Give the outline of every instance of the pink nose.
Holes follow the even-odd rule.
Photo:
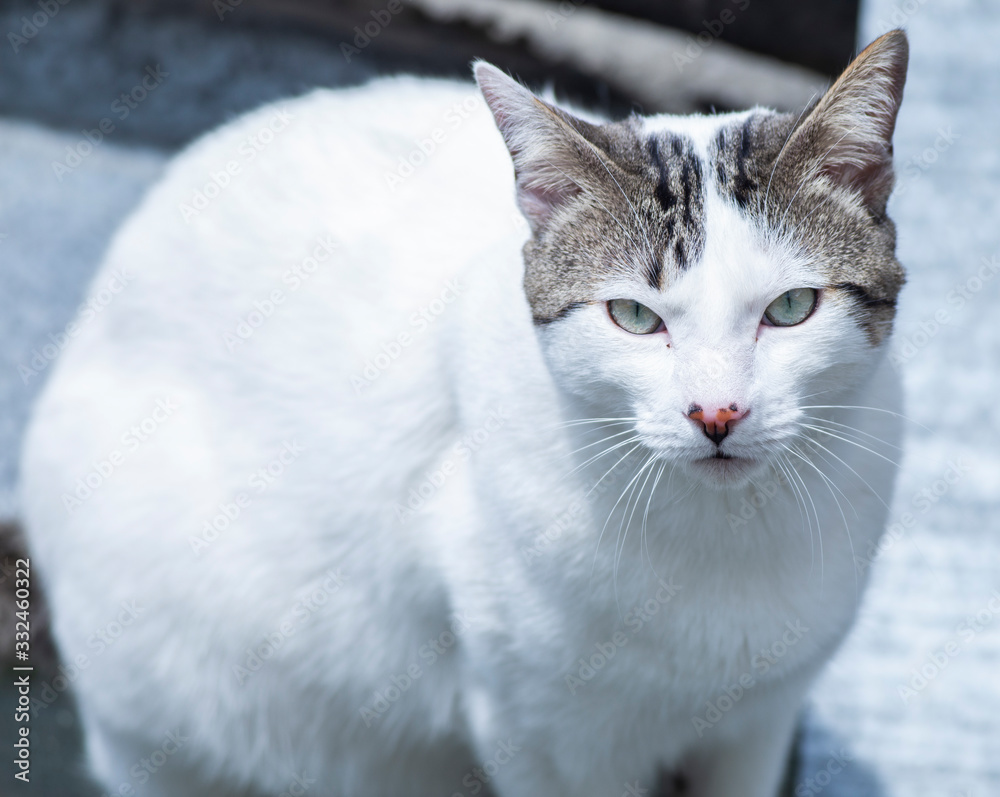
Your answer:
[[[747,415],[749,411],[739,409],[738,405],[734,403],[725,408],[721,408],[706,410],[697,404],[691,404],[686,414],[691,420],[700,425],[705,435],[716,445],[720,444],[730,431],[730,427]]]

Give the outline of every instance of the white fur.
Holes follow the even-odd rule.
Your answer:
[[[210,135],[180,155],[116,238],[94,288],[125,267],[133,280],[69,345],[36,409],[23,460],[23,504],[34,557],[50,597],[61,655],[89,657],[75,685],[95,773],[112,793],[125,783],[144,795],[279,794],[299,775],[317,781],[308,794],[449,797],[482,789],[478,766],[501,797],[618,795],[636,781],[650,789],[658,767],[686,766],[699,794],[764,797],[774,794],[802,694],[852,622],[864,577],[851,557],[880,535],[894,476],[887,462],[833,437],[818,439],[830,450],[807,455],[835,484],[829,489],[813,466],[791,457],[801,480],[763,499],[779,472],[764,465],[747,478],[712,476],[690,462],[713,447],[682,412],[692,399],[748,402],[751,412],[725,443],[746,455],[776,456],[783,442],[797,441],[803,404],[899,408],[897,381],[843,307],[824,301],[809,324],[757,330],[765,305],[786,289],[820,283],[807,258],[752,228],[719,196],[709,195],[704,259],[661,295],[638,283],[608,286],[605,298],[634,297],[667,318],[672,345],[623,333],[593,304],[536,333],[521,288],[520,249],[528,230],[516,215],[510,161],[488,111],[469,86],[397,78],[342,92],[319,91],[284,106],[292,118],[252,160],[238,150],[274,117],[264,108]],[[573,471],[608,443],[572,452],[628,426],[560,425],[575,418],[635,416],[642,439],[670,462],[651,497],[652,480],[629,482],[644,459],[624,463],[588,494],[629,446]],[[889,413],[843,409],[808,411],[894,443],[899,429]],[[233,159],[242,170],[212,203],[186,224],[178,208]],[[190,539],[242,491],[251,503],[197,556]],[[90,497],[69,512],[62,498],[115,450],[125,457]],[[295,290],[286,274],[330,234],[340,243],[333,256]],[[747,673],[755,684],[700,737],[693,722]],[[145,782],[136,768],[177,727],[191,739]],[[367,728],[361,712],[416,663],[421,675]],[[602,669],[573,691],[566,680],[618,633],[628,640]],[[233,667],[288,622],[276,652],[240,686]],[[413,341],[359,393],[356,378],[403,330]],[[286,297],[246,340],[224,337],[278,288]],[[143,612],[111,645],[98,652],[94,638],[132,600]],[[392,189],[385,178],[439,129],[445,132],[429,157]],[[159,398],[178,405],[134,451],[128,429],[151,415]],[[796,621],[809,630],[763,673],[757,651],[779,643]],[[461,295],[423,327],[410,317],[445,292],[456,279]],[[431,664],[427,646],[457,619],[458,641]],[[441,481],[418,511],[399,519],[410,489]],[[281,456],[283,472],[259,492],[251,475]],[[740,525],[743,501],[763,504]],[[616,503],[631,482],[640,499]],[[651,611],[637,630],[636,604]],[[302,604],[318,589],[324,605]]]

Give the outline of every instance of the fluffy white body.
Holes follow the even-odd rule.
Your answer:
[[[682,414],[660,423],[680,394],[740,395],[755,407],[731,442],[748,456],[802,419],[801,404],[899,409],[898,380],[835,302],[808,337],[792,330],[743,345],[743,315],[787,286],[817,281],[808,261],[756,231],[708,187],[704,259],[671,288],[677,360],[658,368],[662,352],[645,341],[613,343],[608,317],[597,304],[539,332],[523,297],[521,247],[529,233],[516,208],[510,158],[486,106],[471,86],[396,78],[349,91],[317,93],[248,115],[200,141],[179,157],[116,237],[92,290],[124,273],[128,285],[70,343],[36,409],[23,460],[23,506],[34,559],[53,607],[56,638],[65,661],[87,657],[75,684],[93,770],[112,795],[126,785],[143,795],[281,794],[303,780],[314,795],[603,795],[654,787],[659,770],[685,769],[697,794],[770,797],[777,787],[802,695],[854,619],[866,572],[853,558],[881,535],[893,479],[893,465],[835,436],[741,479],[648,459],[662,438],[664,453],[712,446]],[[898,442],[893,414],[844,408],[808,410],[849,430],[847,438]],[[631,418],[647,445],[629,459],[631,443],[590,463],[626,426],[567,423],[596,417]],[[647,123],[684,133],[707,148],[718,120],[662,117]],[[136,618],[107,645],[94,640],[134,601]],[[595,368],[629,389],[586,392]]]

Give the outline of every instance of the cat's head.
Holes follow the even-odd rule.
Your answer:
[[[715,116],[634,116],[620,123],[594,124],[545,102],[492,66],[477,64],[476,77],[513,159],[519,205],[533,232],[524,250],[524,288],[544,353],[557,383],[600,416],[632,419],[644,446],[719,486],[740,484],[798,435],[805,405],[835,405],[871,375],[890,332],[904,272],[895,258],[895,230],[885,211],[893,181],[891,139],[904,85],[908,49],[905,34],[894,30],[866,48],[819,101],[799,115],[760,110]]]

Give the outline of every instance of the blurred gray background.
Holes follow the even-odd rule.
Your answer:
[[[200,133],[251,107],[319,85],[346,85],[398,70],[463,77],[473,56],[487,57],[532,84],[609,113],[726,110],[760,104],[797,110],[845,66],[858,48],[892,27],[906,27],[911,39],[911,67],[895,142],[898,188],[890,207],[899,229],[899,252],[910,278],[902,298],[892,365],[902,371],[908,391],[908,434],[891,522],[896,524],[879,551],[859,552],[874,576],[857,627],[818,683],[805,711],[789,793],[797,795],[987,797],[1000,794],[1000,405],[1000,237],[997,232],[1000,143],[1000,4],[979,0],[884,0],[802,3],[791,0],[693,0],[659,4],[637,0],[406,0],[389,25],[355,53],[355,29],[388,2],[245,0],[100,2],[96,0],[0,1],[0,366],[0,520],[17,517],[17,453],[29,410],[113,230],[162,169],[168,156]],[[30,788],[13,780],[10,756],[0,756],[0,795],[97,796],[81,774],[70,684],[54,662],[35,679],[34,764]],[[0,686],[0,742],[13,743],[13,672],[5,671]],[[12,633],[3,629],[0,658],[11,655]],[[0,567],[0,589],[10,589],[10,573]],[[115,128],[97,137],[104,118]]]

